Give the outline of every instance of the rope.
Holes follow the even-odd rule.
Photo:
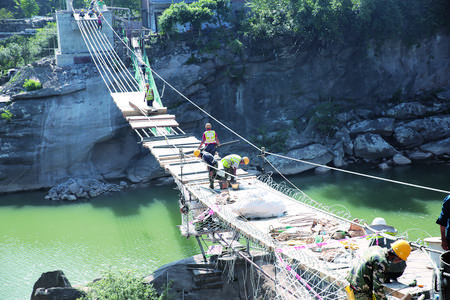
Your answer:
[[[404,182],[389,179],[375,176],[361,173],[342,169],[337,168],[329,166],[306,161],[289,157],[282,155],[269,152],[265,152],[267,153],[281,158],[287,159],[320,167],[328,168],[328,169],[342,172],[374,179],[385,181],[398,184],[409,186],[417,188],[420,188],[443,193],[450,194],[450,191],[443,190],[429,187],[427,187],[420,185],[412,184]],[[268,160],[265,157],[266,161]]]

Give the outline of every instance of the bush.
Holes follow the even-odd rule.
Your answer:
[[[42,85],[39,80],[30,79],[26,79],[24,84],[23,87],[27,90],[25,91],[30,91],[37,90],[42,88]]]
[[[11,121],[13,114],[7,109],[3,109],[3,111],[0,116],[2,117],[0,118],[7,120],[7,121]]]
[[[237,39],[235,39],[230,43],[231,51],[233,54],[237,55],[241,55],[244,47],[243,43]]]
[[[104,274],[101,280],[96,281],[88,285],[89,289],[86,295],[82,300],[90,300],[95,299],[102,300],[106,299],[115,300],[139,300],[144,299],[152,300],[163,299],[163,296],[159,297],[152,285],[143,282],[142,277],[133,272],[121,271],[116,272],[108,271],[104,273]]]
[[[9,38],[0,41],[0,71],[4,71],[13,68],[20,67],[35,61],[52,53],[51,49],[57,47],[56,30],[56,23],[49,23],[44,28],[38,29],[36,35],[28,38],[21,36],[15,35]]]

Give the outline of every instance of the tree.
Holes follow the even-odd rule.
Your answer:
[[[39,11],[39,7],[36,1],[37,0],[15,0],[15,2],[17,5],[21,10],[23,14],[26,18],[30,18],[33,16],[34,16],[38,15]]]
[[[189,6],[190,18],[189,18],[192,25],[195,30],[196,28],[199,32],[199,37],[201,34],[201,24],[207,22],[211,21],[214,16],[214,12],[209,9],[206,7],[201,6],[201,3],[197,3],[195,2],[190,5]]]
[[[0,11],[0,20],[7,19],[12,19],[13,17],[13,13],[9,11],[5,8],[1,8]]]

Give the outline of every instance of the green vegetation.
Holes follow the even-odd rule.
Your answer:
[[[0,20],[7,19],[11,19],[13,18],[13,14],[10,10],[9,12],[6,8],[1,8],[0,11]]]
[[[450,9],[450,1],[442,0],[431,1],[415,0],[330,0],[254,0],[246,3],[251,10],[240,21],[238,28],[242,34],[253,39],[269,39],[282,36],[291,37],[307,42],[325,45],[336,42],[356,41],[362,43],[374,39],[379,42],[386,40],[399,38],[410,45],[416,43],[420,38],[430,36],[443,28],[450,32],[450,20],[447,14]],[[226,0],[201,0],[192,4],[180,3],[172,4],[169,9],[165,10],[160,19],[160,27],[165,34],[170,35],[176,31],[175,26],[190,23],[201,33],[201,24],[206,22],[215,23],[221,25],[224,20],[231,21],[230,10]]]
[[[163,299],[167,299],[168,293],[168,287],[162,296],[158,296],[156,291],[153,286],[142,281],[142,276],[141,276],[133,272],[128,272],[122,271],[116,272],[108,271],[101,277],[103,278],[88,285],[89,289],[86,296],[81,299],[84,300],[91,300],[95,299],[100,300],[137,300],[146,299],[150,300]]]
[[[243,43],[240,40],[236,39],[230,43],[231,51],[233,54],[237,55],[241,55],[244,47]]]
[[[363,0],[296,0],[292,1],[286,0],[255,0],[248,3],[251,13],[246,21],[245,34],[256,39],[268,39],[277,36],[295,36],[314,43],[327,44],[333,42],[344,42],[350,40],[363,42],[373,39],[380,41],[395,38],[400,38],[409,43],[413,43],[419,38],[432,35],[442,28],[450,29],[450,20],[447,15],[450,10],[450,2],[445,0],[428,1],[418,0],[375,0],[371,1]]]
[[[324,134],[331,135],[335,133],[335,126],[339,123],[335,115],[342,111],[342,106],[334,102],[326,102],[317,105],[312,113],[310,122],[315,125],[319,133]]]
[[[11,68],[20,67],[53,53],[48,50],[56,47],[56,23],[50,23],[45,27],[37,30],[36,35],[29,38],[15,35],[10,38],[0,41],[0,71],[3,72]]]
[[[189,23],[191,24],[194,30],[198,31],[200,37],[201,33],[201,23],[218,23],[221,27],[222,22],[230,20],[230,11],[229,2],[225,0],[201,0],[188,4],[184,2],[172,4],[169,8],[164,11],[159,20],[159,25],[163,34],[167,34],[169,36],[177,31],[175,27],[177,24],[182,25]]]
[[[1,115],[0,113],[1,118],[7,120],[8,122],[12,120],[13,114],[7,109],[3,108],[2,111]]]
[[[252,139],[255,144],[259,147],[266,147],[267,150],[276,153],[280,152],[285,153],[286,149],[288,134],[288,129],[284,129],[277,132],[277,134],[273,136],[269,136],[266,131],[266,128],[262,127],[257,129],[258,136],[253,138]]]
[[[23,86],[26,90],[26,91],[30,91],[37,90],[42,88],[42,85],[40,81],[39,80],[31,79],[26,79]]]
[[[30,18],[39,14],[39,6],[36,1],[37,0],[14,0],[14,1],[18,7],[20,7],[21,10],[25,18]]]

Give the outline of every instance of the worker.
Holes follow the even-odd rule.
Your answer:
[[[205,131],[203,134],[201,143],[198,148],[200,151],[200,149],[204,143],[205,145],[204,151],[208,152],[214,156],[216,152],[217,147],[221,146],[220,145],[219,140],[217,136],[215,131],[211,129],[211,124],[206,122],[205,127]]]
[[[145,99],[147,102],[147,106],[155,106],[153,105],[154,95],[153,90],[150,86],[148,82],[146,85]]]
[[[85,15],[84,10],[83,8],[79,14],[79,17],[84,18]]]
[[[446,251],[449,250],[450,240],[450,195],[448,195],[444,198],[440,215],[436,221],[437,224],[440,225],[441,241],[441,245],[442,249]]]
[[[102,13],[100,13],[97,18],[97,23],[99,31],[100,30],[102,29],[102,20],[103,16]]]
[[[389,238],[389,236],[394,237],[399,232],[394,227],[387,224],[384,218],[380,217],[375,217],[371,224],[371,225],[366,228],[366,233],[371,235],[370,245],[375,245],[386,248],[390,248],[392,243],[394,242],[394,238]],[[388,271],[387,278],[385,282],[389,282],[391,280],[395,280],[402,275],[406,267],[406,261],[402,261],[395,264],[391,264]]]
[[[398,240],[393,243],[391,248],[389,249],[378,246],[371,246],[363,255],[352,267],[346,278],[350,284],[349,292],[354,295],[354,299],[359,300],[374,300],[387,299],[383,289],[384,289],[383,283],[385,283],[390,264],[394,263],[398,263],[402,261],[406,261],[411,251],[411,247],[407,241],[403,240]],[[409,298],[401,298],[405,300]]]
[[[146,72],[146,65],[144,64],[141,65],[141,70],[143,75],[143,79],[145,82]]]
[[[226,181],[229,175],[231,179],[230,181],[232,184],[237,182],[236,181],[236,171],[239,164],[243,164],[247,165],[249,162],[249,158],[247,157],[242,157],[236,154],[232,154],[225,156],[221,161],[223,165],[225,173],[225,179]]]
[[[194,151],[194,155],[201,158],[207,164],[207,168],[209,173],[209,183],[210,183],[209,187],[214,190],[214,180],[217,176],[218,163],[215,159],[213,155],[208,152],[204,151],[200,151],[198,149]]]

